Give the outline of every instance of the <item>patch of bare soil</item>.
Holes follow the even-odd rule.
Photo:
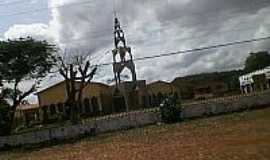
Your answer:
[[[123,160],[181,160],[207,160],[211,159],[216,160],[270,160],[270,108],[267,109],[211,118],[205,119],[201,119],[179,123],[180,124],[169,125],[153,126],[121,132],[106,134],[91,138],[87,138],[74,144],[68,144],[55,146],[34,151],[16,150],[8,152],[4,152],[0,153],[0,159],[7,160],[17,159],[20,160]]]

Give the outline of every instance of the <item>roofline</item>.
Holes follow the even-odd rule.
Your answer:
[[[147,86],[150,85],[157,83],[161,83],[170,84],[172,83],[164,81],[161,80],[157,80],[159,81],[155,81],[151,83],[147,84]]]
[[[109,87],[111,86],[100,82],[90,82],[90,86],[92,84],[100,85],[105,87]]]
[[[44,89],[36,93],[38,94],[42,93],[46,91],[59,85],[63,83],[64,82],[66,81],[64,80],[63,80],[59,82]]]
[[[270,66],[267,66],[267,67],[253,71],[254,72],[250,72],[239,77],[239,78],[244,77],[242,78],[246,77],[249,77],[254,75],[267,74],[268,72],[269,70],[270,72]]]
[[[67,80],[63,80],[51,86],[47,87],[47,88],[42,90],[36,93],[38,94],[42,93],[57,86],[65,82]],[[109,88],[110,86],[100,82],[90,82],[90,86],[92,84],[98,85]]]

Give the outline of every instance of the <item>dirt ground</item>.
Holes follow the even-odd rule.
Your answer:
[[[18,149],[7,152],[0,152],[0,159],[3,160],[66,160],[155,160],[207,160],[211,159],[216,160],[270,160],[270,108],[267,109],[209,118],[193,120],[171,125],[159,125],[136,129],[126,131],[100,135],[96,137],[87,138],[71,144],[65,144],[34,150]]]

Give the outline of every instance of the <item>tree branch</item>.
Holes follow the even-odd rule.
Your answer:
[[[12,98],[13,104],[14,106],[17,102],[18,92],[17,86],[18,88],[19,80],[16,79],[14,83],[14,89],[13,87],[14,93],[13,91]]]
[[[97,68],[96,66],[89,74],[84,77],[87,78],[92,79],[95,74],[96,74]]]
[[[36,87],[36,84],[33,84],[35,85],[31,85],[33,86],[27,91],[21,95],[19,97],[18,103],[19,101],[19,103],[25,98],[35,91]]]
[[[63,69],[59,69],[59,72],[67,81],[68,77],[67,72],[64,72]]]

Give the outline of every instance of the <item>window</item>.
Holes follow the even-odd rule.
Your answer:
[[[50,112],[52,115],[56,114],[56,107],[53,103],[51,106],[50,104],[49,110],[50,108]]]
[[[164,95],[160,92],[158,94],[158,105],[160,105],[160,104],[163,100],[164,99]]]
[[[151,108],[153,104],[151,95],[149,95],[149,104]]]
[[[84,101],[85,112],[88,113],[92,112],[91,111],[90,106],[91,108],[90,104],[90,100],[87,98],[85,98]]]
[[[64,107],[63,103],[58,103],[57,105],[59,112],[63,113],[64,111]]]
[[[176,93],[175,91],[174,96],[175,99],[179,99],[179,96],[177,92]]]
[[[91,100],[92,105],[93,109],[94,115],[98,115],[99,113],[99,108],[98,99],[95,97],[94,96]]]
[[[158,105],[158,100],[156,95],[154,93],[153,95],[153,103],[154,107],[157,107]]]
[[[142,97],[143,103],[143,107],[148,107],[147,102],[146,96],[144,96]]]

